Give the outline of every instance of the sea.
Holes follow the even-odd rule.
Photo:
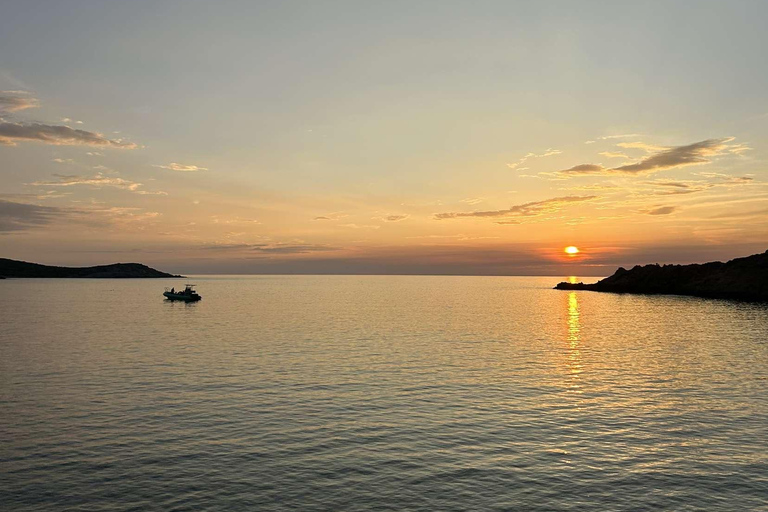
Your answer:
[[[0,282],[0,511],[180,511],[184,510],[279,511],[427,511],[768,510],[768,305],[677,296],[645,296],[554,290],[558,277],[335,276],[200,276],[192,279],[203,299],[196,303],[169,302],[161,296],[165,286],[182,286],[186,280],[8,279]]]

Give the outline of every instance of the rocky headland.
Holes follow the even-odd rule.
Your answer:
[[[629,270],[620,268],[611,276],[591,284],[561,282],[554,288],[564,290],[587,290],[603,292],[642,294],[669,294],[756,301],[768,301],[768,250],[764,253],[736,259],[725,262],[713,262],[702,264],[678,265],[664,265],[654,264],[642,266],[636,266]]]
[[[0,278],[113,278],[178,278],[182,276],[165,273],[139,263],[120,263],[88,267],[65,267],[44,265],[8,259],[0,258]]]

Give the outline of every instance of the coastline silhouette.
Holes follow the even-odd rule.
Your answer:
[[[665,265],[653,264],[642,266],[638,265],[629,270],[621,267],[611,276],[591,284],[562,282],[556,285],[555,289],[566,290],[584,290],[604,292],[641,294],[669,294],[695,296],[709,298],[718,298],[760,301],[768,301],[768,251],[763,253],[731,260],[725,263],[713,262],[702,264],[676,265]]]
[[[87,267],[68,267],[44,265],[15,260],[0,258],[0,277],[10,278],[179,278],[184,276],[169,274],[138,263],[120,263]]]

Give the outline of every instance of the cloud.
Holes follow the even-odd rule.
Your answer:
[[[719,179],[721,184],[728,185],[733,185],[748,184],[755,180],[753,177],[748,175],[744,176],[734,176],[726,174],[721,173],[705,172],[699,173],[694,173],[702,177]]]
[[[759,210],[754,210],[738,212],[720,214],[709,218],[716,219],[734,219],[741,218],[758,217],[762,217],[768,215],[768,209],[763,209]]]
[[[642,210],[642,214],[643,213],[650,215],[665,215],[672,214],[679,209],[675,206],[660,206],[656,207],[646,210]]]
[[[381,226],[377,225],[369,225],[365,224],[363,225],[352,223],[340,225],[341,227],[345,227],[353,229],[380,229]]]
[[[63,186],[88,185],[98,187],[112,187],[136,191],[143,184],[116,177],[109,177],[99,173],[94,176],[89,176],[54,174],[55,177],[59,178],[58,181],[44,181],[31,183],[35,186]]]
[[[617,139],[634,137],[638,137],[641,135],[633,133],[631,134],[626,134],[610,135],[606,136],[598,137],[598,140],[604,140]]]
[[[502,224],[516,224],[521,222],[520,218],[533,217],[548,213],[552,213],[560,210],[570,204],[593,200],[599,196],[591,195],[589,196],[566,196],[551,198],[546,200],[531,202],[513,206],[508,209],[499,210],[464,212],[454,212],[438,213],[434,215],[434,220],[441,220],[467,217],[486,218],[501,218],[495,223]]]
[[[530,152],[523,157],[515,163],[507,163],[507,166],[511,169],[516,169],[525,162],[529,159],[534,158],[541,158],[560,154],[563,153],[559,150],[551,148],[548,148],[544,153],[538,154]]]
[[[663,180],[646,181],[645,184],[661,189],[654,192],[655,195],[680,195],[693,193],[703,191],[716,186],[718,184],[702,181],[685,181]]]
[[[662,151],[668,149],[667,147],[653,145],[637,141],[638,142],[625,142],[617,143],[616,146],[627,149],[639,149],[643,150],[647,152],[651,152]]]
[[[682,195],[705,191],[717,187],[731,187],[747,185],[753,182],[753,178],[749,176],[733,176],[717,173],[699,173],[699,175],[715,179],[715,181],[693,180],[680,180],[658,179],[651,181],[646,181],[642,184],[649,186],[651,195]],[[635,195],[646,195],[649,191],[647,188],[643,188]]]
[[[85,185],[98,188],[105,187],[111,187],[130,191],[143,195],[167,195],[167,192],[141,190],[142,183],[136,182],[113,176],[106,176],[101,173],[98,173],[92,176],[53,174],[59,179],[56,181],[41,181],[30,183],[34,186],[63,187]]]
[[[337,248],[325,245],[302,244],[280,243],[270,243],[248,244],[243,243],[241,244],[217,244],[200,247],[204,250],[227,251],[243,251],[264,254],[288,255],[295,254],[302,254],[332,251],[337,250]]]
[[[557,172],[558,175],[579,175],[602,174],[606,169],[602,165],[596,164],[582,164],[574,166],[568,169],[562,170]]]
[[[167,196],[168,194],[167,192],[161,191],[156,191],[138,190],[134,190],[134,192],[140,195],[154,195]]]
[[[751,182],[755,179],[749,176],[731,176],[727,178],[726,177],[725,182],[729,184],[746,184]]]
[[[59,208],[35,205],[33,204],[19,203],[0,199],[0,233],[16,232],[23,231],[48,224],[54,220],[61,211]]]
[[[208,169],[203,167],[199,167],[195,165],[186,165],[173,162],[167,165],[152,165],[155,167],[174,171],[185,172],[192,172],[208,170]]]
[[[445,235],[439,235],[435,234],[427,235],[407,236],[406,239],[442,239],[451,241],[453,240],[464,241],[475,240],[498,239],[502,237],[496,236],[476,236],[463,234],[459,234]]]
[[[475,198],[466,198],[459,201],[459,202],[468,204],[472,205],[481,203],[485,201],[485,198],[479,197]]]
[[[558,171],[558,175],[565,177],[583,175],[614,175],[618,174],[631,175],[638,175],[649,174],[677,167],[710,163],[712,157],[728,153],[736,153],[741,151],[741,145],[728,145],[734,138],[722,138],[720,139],[710,139],[683,146],[667,148],[659,148],[655,146],[649,146],[642,143],[630,143],[637,147],[642,146],[649,151],[659,149],[661,150],[635,163],[628,164],[613,168],[607,168],[597,164],[581,164],[568,169]]]
[[[212,216],[212,222],[215,224],[262,224],[259,220],[255,219],[238,217],[224,218],[223,219],[216,216]]]
[[[386,222],[397,222],[405,220],[411,216],[408,214],[391,214],[380,217],[373,218],[379,220]]]
[[[11,113],[31,108],[35,108],[39,107],[39,101],[35,98],[31,97],[27,91],[0,91],[0,112],[4,112]]]
[[[32,141],[55,145],[81,145],[127,149],[134,149],[138,147],[136,144],[118,139],[109,139],[98,133],[68,127],[60,125],[49,125],[38,123],[24,123],[0,122],[0,145],[16,146],[19,141]]]
[[[145,211],[140,208],[130,207],[112,207],[99,204],[83,204],[76,207],[59,207],[43,206],[0,199],[0,234],[26,231],[63,221],[67,223],[81,223],[102,228],[106,227],[112,229],[116,226],[120,229],[135,230],[143,230],[147,222],[155,221],[161,214],[157,212]],[[26,197],[22,199],[33,200],[37,197]]]
[[[66,197],[70,193],[65,193],[54,190],[50,190],[40,194],[20,193],[0,194],[0,199],[19,200],[25,203],[36,201]]]
[[[312,220],[315,221],[332,221],[339,220],[349,216],[344,212],[333,212],[328,214],[314,217]]]
[[[608,158],[621,158],[627,159],[631,158],[627,155],[623,153],[619,152],[614,152],[604,151],[606,152],[601,152],[597,154],[604,156]]]
[[[709,163],[710,157],[720,155],[728,151],[730,147],[728,143],[734,138],[723,138],[719,139],[710,139],[684,146],[673,147],[659,152],[644,159],[637,163],[625,165],[612,169],[617,172],[635,174],[655,172],[676,167]]]

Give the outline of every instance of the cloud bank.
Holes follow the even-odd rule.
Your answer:
[[[60,208],[41,206],[30,204],[13,202],[0,199],[0,233],[4,233],[20,231],[24,231],[28,229],[45,225],[51,222],[60,212]]]
[[[19,141],[28,141],[39,142],[52,145],[79,145],[125,149],[134,149],[138,147],[135,143],[127,142],[117,139],[109,139],[98,133],[84,130],[76,129],[61,125],[50,125],[38,123],[16,123],[4,121],[0,123],[0,144],[10,146],[16,146]]]

